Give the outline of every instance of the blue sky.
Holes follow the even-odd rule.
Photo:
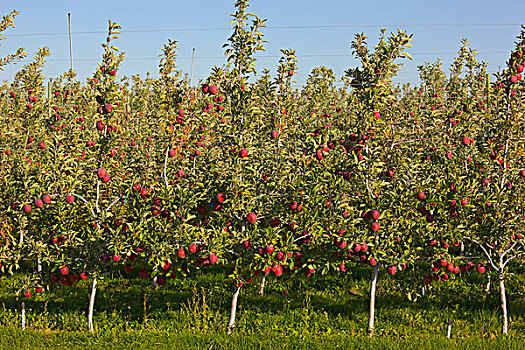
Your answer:
[[[268,28],[263,29],[267,43],[265,52],[259,54],[258,69],[266,68],[275,69],[281,48],[291,48],[297,50],[299,70],[295,77],[298,84],[302,84],[313,67],[322,65],[332,68],[340,79],[345,69],[356,66],[356,62],[350,55],[350,43],[355,32],[365,32],[371,44],[375,44],[381,27],[391,31],[400,28],[414,34],[411,63],[407,60],[398,77],[397,82],[418,82],[417,65],[441,58],[447,70],[458,49],[462,38],[468,38],[472,48],[478,49],[480,60],[486,61],[490,72],[502,69],[520,29],[520,23],[525,23],[525,1],[453,0],[421,1],[409,0],[403,1],[269,0],[251,0],[249,10],[267,21]],[[4,15],[13,9],[21,11],[15,22],[16,28],[4,32],[8,39],[1,41],[0,58],[22,45],[32,57],[39,46],[48,46],[52,53],[44,71],[47,77],[58,76],[69,68],[69,44],[67,34],[43,35],[30,34],[67,33],[67,12],[71,13],[72,22],[74,67],[80,78],[90,77],[102,55],[102,46],[109,19],[121,25],[124,31],[116,44],[127,56],[119,75],[145,74],[150,72],[157,77],[158,65],[158,54],[168,38],[179,41],[178,60],[179,69],[190,73],[192,48],[196,48],[195,57],[194,80],[204,78],[214,65],[221,66],[225,61],[222,46],[231,33],[229,28],[230,14],[234,12],[234,0],[166,1],[127,1],[119,0],[67,1],[1,0],[0,14]],[[21,64],[0,71],[0,80],[10,80]],[[348,26],[352,27],[277,28],[283,26]],[[152,32],[136,32],[141,30],[164,30]],[[193,28],[214,30],[179,30]]]

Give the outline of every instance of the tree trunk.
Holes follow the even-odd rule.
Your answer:
[[[93,323],[93,312],[95,299],[97,283],[96,277],[93,277],[93,280],[91,294],[88,312],[88,328],[90,332],[94,332]]]
[[[374,332],[375,314],[375,303],[376,289],[378,277],[379,269],[379,262],[374,266],[372,268],[371,282],[370,299],[369,319],[368,324],[368,330],[367,330],[370,336],[373,336]]]
[[[502,334],[507,335],[508,333],[508,322],[507,307],[506,296],[504,280],[504,276],[502,271],[500,271],[498,275],[499,279],[499,285],[501,301],[502,317]]]
[[[235,326],[235,319],[237,307],[237,303],[238,297],[240,290],[241,286],[236,286],[234,290],[234,293],[232,299],[230,316],[227,328],[227,334],[231,334],[233,329]]]
[[[25,305],[24,301],[23,303],[22,301],[21,308],[21,329],[24,330],[25,330],[26,326],[25,306]]]
[[[262,279],[260,285],[259,293],[258,294],[262,296],[264,295],[264,291],[266,276],[264,275],[263,274]]]

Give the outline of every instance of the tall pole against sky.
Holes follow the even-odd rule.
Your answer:
[[[193,48],[192,55],[191,67],[190,78],[190,86],[192,85],[193,73],[194,64],[194,60],[195,48]]]
[[[70,56],[70,67],[71,71],[73,70],[73,66],[72,49],[72,43],[71,30],[71,26],[70,13],[68,13],[68,20],[69,34],[69,38]]]

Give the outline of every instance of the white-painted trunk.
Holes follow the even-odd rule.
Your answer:
[[[232,299],[230,316],[227,328],[227,334],[231,334],[235,325],[235,321],[237,306],[237,302],[241,286],[236,286],[234,290],[234,293]]]
[[[97,283],[96,277],[93,277],[93,280],[91,293],[89,306],[88,313],[88,328],[90,332],[94,332],[93,321],[93,314],[96,291]]]
[[[375,313],[375,300],[377,283],[379,271],[379,262],[374,266],[372,268],[371,283],[369,312],[368,331],[368,332],[371,337],[374,333]]]
[[[26,326],[25,306],[25,305],[24,301],[23,303],[22,301],[21,308],[21,326],[22,330],[25,330]]]
[[[262,296],[264,295],[264,291],[266,276],[264,275],[263,274],[262,279],[260,285],[259,292],[258,294]]]
[[[485,294],[490,294],[491,282],[491,276],[490,272],[487,271],[486,282],[485,290]]]
[[[508,335],[508,318],[507,309],[506,294],[505,289],[504,276],[502,272],[499,272],[499,285],[501,302],[502,316],[502,334]]]

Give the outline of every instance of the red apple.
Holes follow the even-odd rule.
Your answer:
[[[251,212],[247,215],[246,220],[254,225],[257,220],[257,215],[253,212]]]
[[[148,275],[148,271],[144,268],[140,268],[138,274],[139,278],[142,278],[140,279],[144,280],[146,279]]]
[[[124,267],[125,272],[129,274],[131,274],[133,271],[133,266],[131,264],[127,263],[126,263]]]
[[[486,269],[484,265],[482,263],[478,263],[476,269],[477,267],[477,272],[481,274],[485,273]]]
[[[387,267],[387,270],[389,274],[394,275],[397,271],[397,270],[396,266],[391,265]]]
[[[165,285],[166,281],[166,277],[163,275],[158,275],[156,280],[157,284],[161,286],[164,285]]]
[[[210,87],[209,85],[209,90],[210,94],[215,95],[218,93],[218,87],[215,85],[211,85]]]
[[[105,168],[100,168],[97,170],[97,174],[100,179],[102,179],[106,177],[107,176],[107,172]]]
[[[23,212],[27,214],[31,212],[32,209],[31,205],[27,204],[22,207]]]

